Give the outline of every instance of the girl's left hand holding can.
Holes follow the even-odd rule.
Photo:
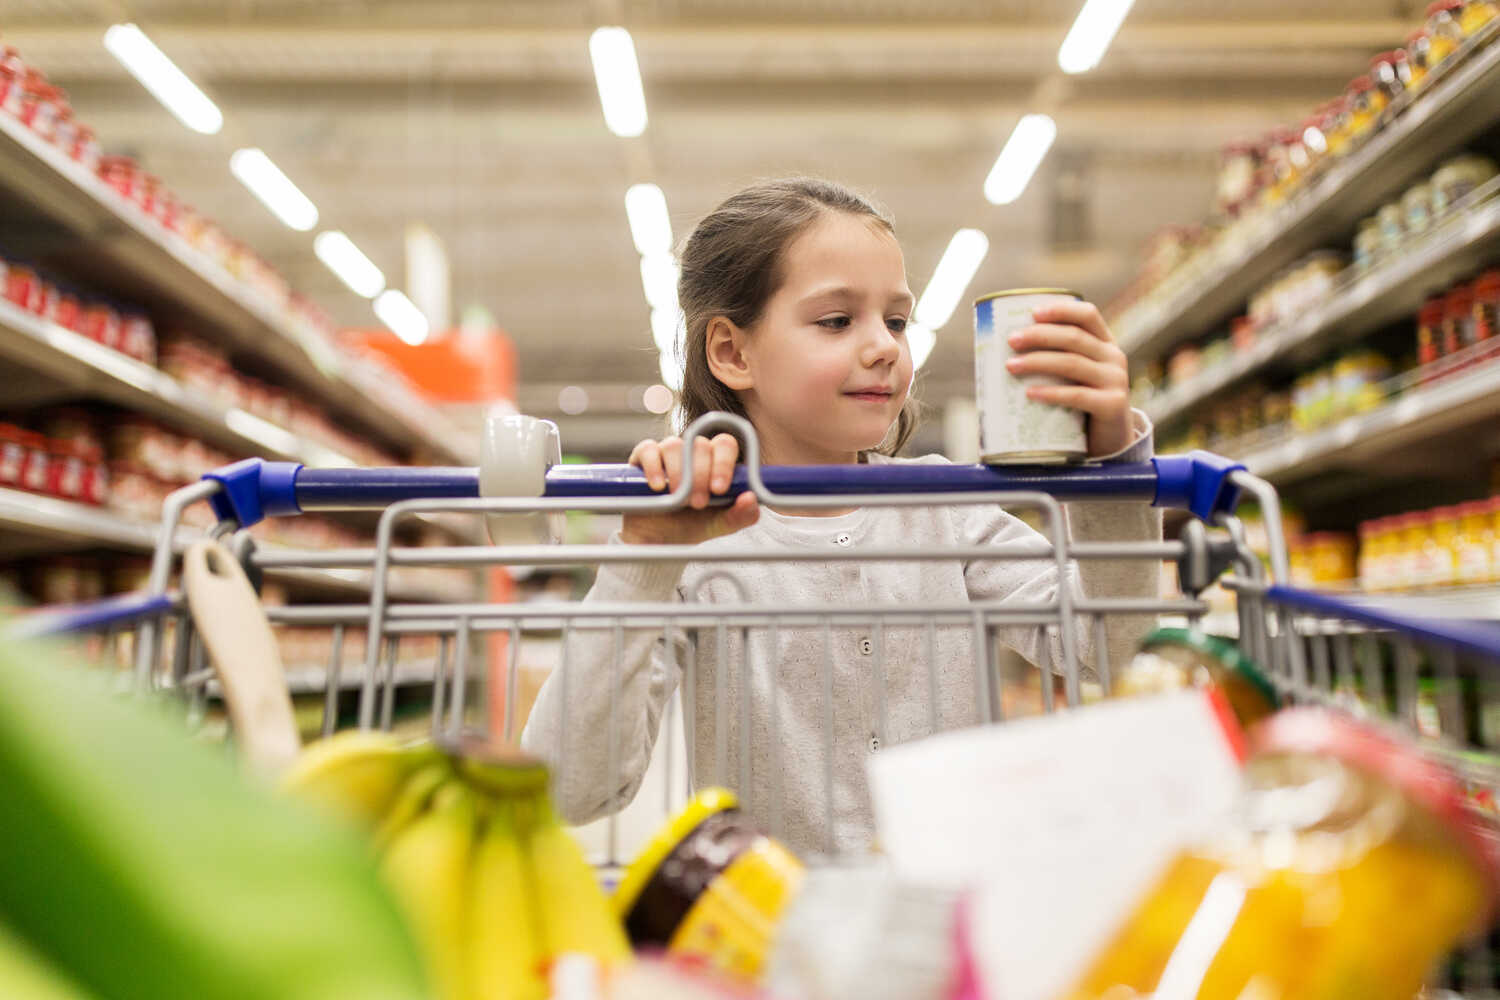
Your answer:
[[[1114,455],[1130,445],[1134,435],[1129,396],[1128,364],[1124,352],[1118,347],[1099,309],[1089,301],[1063,302],[1037,309],[1033,314],[1034,324],[1011,333],[1008,343],[1016,353],[1006,364],[1013,375],[1049,375],[1072,384],[1028,386],[1028,398],[1081,411],[1088,415],[1088,452],[1091,457]]]
[[[754,494],[749,491],[742,492],[730,507],[708,509],[710,494],[722,494],[729,489],[738,456],[738,442],[731,434],[721,433],[711,438],[695,437],[690,458],[695,481],[686,508],[659,514],[625,514],[620,539],[628,544],[693,544],[737,531],[754,523],[759,518],[759,507]],[[651,488],[658,491],[676,490],[684,478],[686,449],[682,438],[674,436],[659,441],[648,439],[637,444],[627,460],[642,469]]]

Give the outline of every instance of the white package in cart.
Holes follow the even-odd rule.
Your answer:
[[[966,904],[966,941],[982,996],[1007,1000],[1052,1000],[1072,984],[1176,850],[1221,826],[1236,796],[1243,753],[1242,735],[1223,700],[1202,690],[1112,702],[1049,716],[953,732],[896,747],[871,759],[869,774],[879,840],[899,875],[913,880],[973,890]]]

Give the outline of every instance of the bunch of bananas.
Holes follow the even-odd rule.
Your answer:
[[[309,746],[283,780],[289,793],[326,806],[359,824],[369,835],[385,878],[401,903],[426,960],[438,1000],[528,1000],[548,997],[547,970],[556,959],[567,954],[588,954],[606,964],[624,962],[632,955],[623,928],[577,844],[556,816],[547,792],[548,771],[532,758],[500,756],[487,747],[470,743],[447,749],[426,741],[409,742],[385,733],[349,731]]]

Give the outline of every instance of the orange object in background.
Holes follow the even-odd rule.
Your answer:
[[[467,409],[471,404],[515,403],[517,383],[517,354],[511,338],[498,328],[467,325],[435,335],[419,346],[409,345],[386,329],[345,330],[339,337],[351,351],[373,356],[407,378],[414,388],[433,402]],[[486,698],[491,737],[498,741],[503,737],[509,660],[508,633],[493,630],[484,640],[489,662]],[[485,598],[494,604],[513,601],[515,584],[507,571],[497,566],[484,569]]]
[[[517,356],[513,342],[501,329],[488,327],[460,327],[434,335],[419,346],[408,345],[386,329],[355,329],[342,332],[339,339],[352,351],[373,355],[406,377],[413,386],[436,403],[489,403],[503,400],[514,401],[517,387]]]

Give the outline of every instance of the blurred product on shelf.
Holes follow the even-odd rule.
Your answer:
[[[29,264],[0,257],[0,280],[5,298],[18,307],[144,363],[155,364],[157,353],[156,332],[150,320],[139,310],[124,309],[48,280]]]
[[[1500,583],[1497,543],[1500,514],[1500,496],[1375,519],[1360,524],[1359,578],[1365,591],[1385,592]]]
[[[1254,244],[1267,228],[1273,211],[1306,191],[1333,164],[1365,144],[1414,103],[1437,74],[1445,74],[1493,39],[1493,4],[1441,1],[1430,8],[1425,25],[1410,35],[1404,48],[1375,55],[1368,73],[1352,78],[1343,94],[1318,107],[1296,127],[1280,127],[1255,140],[1232,142],[1223,148],[1210,221],[1206,226],[1175,226],[1162,230],[1148,241],[1140,274],[1108,305],[1117,329],[1126,333],[1184,289],[1192,286],[1207,259],[1237,256]],[[1354,249],[1357,274],[1450,212],[1455,204],[1495,176],[1495,165],[1485,157],[1466,153],[1444,163],[1430,181],[1420,183],[1361,225]]]
[[[1496,890],[1496,862],[1465,806],[1467,795],[1457,777],[1400,738],[1325,710],[1302,708],[1276,714],[1256,728],[1237,819],[1219,838],[1182,852],[1157,881],[1068,997],[1074,999],[1161,995],[1181,982],[1178,957],[1211,924],[1215,946],[1196,955],[1190,994],[1209,1000],[1233,1000],[1249,993],[1322,999],[1355,994],[1367,1000],[1406,1000],[1417,992],[1435,962],[1484,920]]]

